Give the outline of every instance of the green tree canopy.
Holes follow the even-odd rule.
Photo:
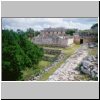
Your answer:
[[[69,29],[65,32],[67,35],[71,35],[72,36],[74,32],[75,34],[76,30],[72,29]]]
[[[24,35],[28,36],[27,37],[31,39],[36,36],[40,34],[40,32],[38,31],[34,31],[34,29],[30,28],[28,28],[24,33]]]
[[[91,29],[95,29],[93,28],[98,27],[98,23],[94,24],[91,26]]]
[[[34,65],[37,64],[38,64],[38,62],[42,59],[43,53],[43,49],[34,44],[29,41],[27,37],[23,34],[17,34],[19,33],[12,31],[14,30],[2,30],[2,80],[6,80],[4,81],[9,80],[9,81],[12,80],[18,80],[16,79],[20,78],[21,74],[21,70],[22,70],[26,67],[33,67],[34,69]]]

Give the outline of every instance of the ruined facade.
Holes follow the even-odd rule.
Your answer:
[[[41,30],[40,35],[34,38],[34,43],[42,45],[46,45],[57,46],[64,47],[68,46],[73,43],[73,37],[71,36],[66,35],[65,31],[66,33],[66,29],[64,28],[46,28],[43,30]]]
[[[81,33],[78,33],[74,34],[74,41],[75,43],[79,43],[79,44],[93,42],[97,42],[98,38],[98,35],[94,33],[85,33],[79,34]]]
[[[75,33],[74,34],[74,42],[77,43],[81,43],[79,44],[83,43],[96,42],[98,41],[98,24],[93,25],[89,30],[88,30],[82,33],[81,32]]]
[[[98,25],[94,25],[96,26],[90,28],[89,30],[85,31],[82,32],[82,33],[78,31],[75,31],[77,32],[72,34],[74,34],[73,36],[67,35],[66,34],[67,29],[63,28],[64,27],[52,28],[45,28],[39,32],[41,33],[36,37],[34,38],[33,42],[37,44],[44,45],[56,46],[63,47],[70,46],[73,42],[76,43],[80,44],[85,43],[93,42],[97,42],[98,38]]]

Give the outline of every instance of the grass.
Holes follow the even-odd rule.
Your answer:
[[[19,80],[28,80],[31,76],[35,76],[35,75],[40,73],[40,71],[49,66],[51,62],[42,60],[43,61],[40,61],[38,65],[35,66],[39,68],[38,69],[28,68],[28,67],[23,70],[22,73],[22,78]]]
[[[44,73],[40,78],[38,81],[44,81],[48,79],[50,75],[51,75],[64,63],[66,59],[70,57],[80,46],[80,45],[73,44],[71,47],[63,48],[59,48],[62,49],[65,55],[65,59],[57,64],[58,65],[53,66],[49,71]]]
[[[69,55],[73,54],[73,50],[74,51],[81,46],[78,44],[73,44],[69,47],[63,48],[58,47],[60,48],[56,47],[58,48],[50,47],[42,47],[45,48],[58,50],[62,50],[62,52],[68,56]]]
[[[94,48],[89,48],[88,51],[89,56],[90,55],[94,55],[98,54],[98,48],[96,47]]]
[[[30,68],[26,67],[22,72],[21,70],[22,74],[22,78],[19,80],[27,80],[31,77],[29,76],[32,76],[34,72],[33,69],[34,68]]]
[[[77,80],[75,81],[80,81],[80,80],[84,81],[88,81],[93,79],[89,76],[90,75],[84,74],[81,73],[80,75],[76,75],[74,78]]]
[[[74,45],[69,46],[71,47],[67,47],[64,49],[63,47],[62,51],[67,55],[70,55],[74,53],[80,46],[81,45],[72,44]]]
[[[42,78],[41,76],[39,80],[36,81],[46,81],[49,77],[49,76],[53,74],[57,69],[58,68],[64,63],[62,62],[59,63],[48,71],[49,72],[45,72],[42,76]]]
[[[51,62],[42,60],[42,62],[41,60],[37,66],[38,67],[41,69],[43,69],[50,65]]]

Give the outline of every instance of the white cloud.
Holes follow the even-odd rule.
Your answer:
[[[96,18],[92,19],[94,18],[3,18],[2,21],[2,28],[12,29],[16,31],[17,29],[26,30],[28,28],[33,28],[35,30],[40,30],[44,28],[51,27],[58,27],[73,28],[77,28],[82,30],[84,29],[88,29],[94,24],[92,23],[96,23],[97,21],[97,19]]]

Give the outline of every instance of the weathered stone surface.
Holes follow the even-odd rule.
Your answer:
[[[37,44],[44,45],[54,46],[55,47],[56,46],[61,47],[65,47],[70,45],[73,44],[74,41],[73,36],[66,35],[65,31],[67,30],[64,28],[49,28],[47,29],[41,30],[40,34],[38,36],[34,37],[34,38],[33,42]]]
[[[92,65],[92,63],[90,61],[84,60],[83,59],[82,64],[84,67],[85,68],[87,69],[87,67]]]
[[[80,73],[76,70],[75,70],[78,64],[80,64],[83,59],[84,58],[88,55],[87,50],[87,46],[83,46],[85,45],[81,46],[82,47],[78,49],[72,56],[67,59],[63,65],[61,65],[61,67],[56,70],[53,74],[53,75],[50,76],[48,80],[49,81],[76,81],[75,76],[79,74]]]
[[[97,57],[93,56],[89,56],[85,58],[82,62],[81,71],[84,73],[89,75],[93,78],[98,78],[98,62],[97,64],[98,60]]]

